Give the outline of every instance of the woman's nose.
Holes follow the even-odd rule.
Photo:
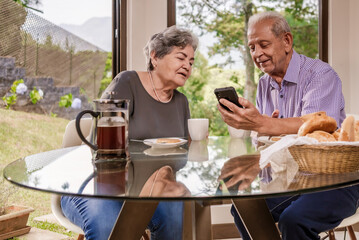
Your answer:
[[[185,61],[183,64],[183,68],[187,70],[189,70],[191,66],[190,62]]]

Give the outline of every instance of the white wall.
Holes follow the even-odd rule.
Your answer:
[[[358,95],[359,87],[359,42],[359,1],[355,0],[351,0],[349,8],[350,12],[349,11],[350,19],[350,26],[349,37],[350,41],[349,50],[350,56],[349,54],[350,74],[350,103],[351,109],[350,107],[350,112],[354,114],[359,114],[359,93]]]
[[[342,80],[343,86],[343,92],[346,103],[346,113],[359,114],[359,81],[356,79],[359,78],[359,31],[359,0],[330,0],[329,11],[329,63],[336,71]]]
[[[146,69],[145,58],[143,53],[143,49],[149,39],[153,34],[161,31],[167,27],[167,0],[127,0],[128,13],[127,18],[128,23],[127,28],[128,35],[127,40],[127,69],[130,70],[145,71]]]

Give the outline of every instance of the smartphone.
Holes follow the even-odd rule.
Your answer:
[[[243,108],[243,106],[242,105],[238,103],[238,96],[234,88],[232,87],[226,87],[224,88],[217,88],[214,90],[214,94],[215,94],[218,100],[218,101],[222,98],[226,99],[231,102],[238,106],[238,107]],[[232,111],[221,103],[219,104],[224,108],[229,111]]]
[[[237,194],[238,192],[239,185],[242,183],[242,180],[241,180],[234,185],[230,187],[225,190],[226,189],[223,189],[223,185],[222,188],[222,189],[220,189],[220,185],[222,185],[220,182],[219,186],[217,187],[216,194],[217,196],[221,195],[232,194]],[[224,179],[223,180],[224,185],[229,179],[233,177],[234,176],[230,176],[228,177]]]

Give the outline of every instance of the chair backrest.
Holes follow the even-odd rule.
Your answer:
[[[53,194],[51,196],[51,206],[52,212],[55,217],[61,225],[73,232],[77,233],[83,236],[78,238],[79,239],[83,238],[84,233],[81,228],[77,226],[67,219],[64,215],[61,208],[61,195]],[[76,120],[71,120],[67,125],[63,137],[62,148],[68,147],[77,146],[82,144],[82,140],[79,137],[77,133],[75,124]],[[82,118],[80,122],[80,127],[82,132],[84,136],[88,136],[90,134],[92,127],[92,118]]]
[[[67,125],[63,137],[62,146],[63,148],[68,147],[77,146],[82,144],[82,141],[78,135],[77,130],[76,132],[75,120],[71,120]],[[92,128],[92,118],[82,118],[80,122],[80,127],[82,132],[84,136],[89,136],[90,133]]]

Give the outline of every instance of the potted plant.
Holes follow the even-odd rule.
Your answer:
[[[30,207],[21,206],[15,205],[8,205],[8,200],[10,196],[16,191],[15,187],[5,182],[1,176],[0,183],[0,239],[5,239],[22,235],[28,233],[32,227],[26,225],[28,220],[29,215],[34,209]]]

